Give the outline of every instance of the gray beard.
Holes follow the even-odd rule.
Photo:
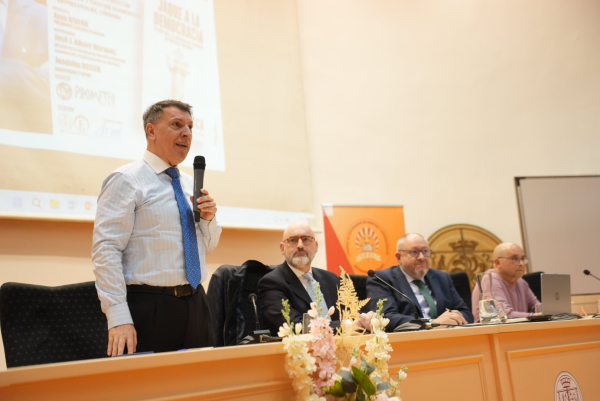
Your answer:
[[[311,261],[311,259],[307,256],[294,256],[289,262],[293,267],[302,268],[306,267],[306,266],[310,265]]]

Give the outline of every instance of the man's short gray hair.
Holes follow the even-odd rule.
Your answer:
[[[408,233],[399,238],[401,239],[399,239],[397,242],[396,249],[398,251],[402,250],[402,248],[404,248],[406,241],[410,236],[418,236],[424,239],[425,239],[422,235],[415,233]]]
[[[159,120],[162,115],[164,109],[168,107],[175,107],[182,111],[189,113],[193,118],[192,106],[186,103],[180,101],[174,100],[165,100],[156,103],[147,108],[143,115],[144,131],[147,139],[147,134],[146,129],[147,125],[151,123],[154,124]]]

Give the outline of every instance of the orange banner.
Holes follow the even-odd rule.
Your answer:
[[[341,273],[340,266],[348,273],[366,275],[369,270],[378,270],[398,264],[395,256],[396,250],[396,242],[405,232],[403,207],[381,206],[345,206],[323,205],[324,229],[327,258],[327,269],[339,275]]]

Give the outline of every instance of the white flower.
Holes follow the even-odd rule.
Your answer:
[[[278,336],[282,338],[290,335],[291,334],[291,330],[288,324],[284,322],[283,326],[280,327],[278,332]]]
[[[300,334],[302,330],[302,325],[298,323],[296,323],[295,326],[295,330],[296,334]]]
[[[313,302],[310,304],[311,308],[308,312],[308,313],[312,318],[316,318],[318,315],[317,306],[316,308],[316,303]]]
[[[374,317],[371,321],[372,326],[374,329],[375,330],[382,330],[386,327],[389,322],[389,319],[385,318],[380,318]]]
[[[332,305],[328,311],[328,315],[330,316],[333,315],[335,311],[335,307],[333,306]]]
[[[407,373],[405,371],[401,370],[398,372],[397,379],[398,377],[398,382],[400,382],[405,379],[407,378]]]

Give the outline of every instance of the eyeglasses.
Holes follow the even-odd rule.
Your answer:
[[[498,257],[498,259],[502,259],[509,260],[514,264],[516,265],[523,261],[524,264],[528,264],[529,259],[525,257],[521,258],[514,258],[516,257],[510,258]]]
[[[400,252],[407,252],[409,253],[411,257],[417,258],[422,252],[423,256],[423,257],[427,258],[431,256],[432,254],[432,250],[430,249],[426,249],[424,250],[397,250]]]
[[[299,241],[301,240],[304,245],[311,245],[315,239],[314,237],[308,236],[303,236],[299,237],[295,236],[294,237],[290,237],[283,241],[288,243],[289,245],[294,246],[298,245]]]

